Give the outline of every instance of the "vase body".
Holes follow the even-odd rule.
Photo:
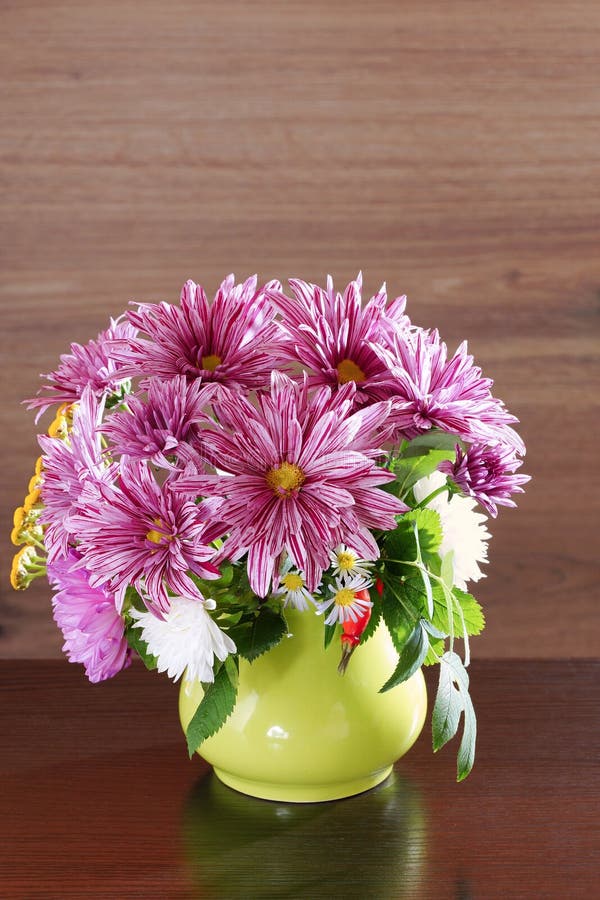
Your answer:
[[[310,611],[302,613],[290,609],[286,613],[290,634],[279,645],[250,664],[241,659],[238,695],[235,709],[218,733],[205,740],[197,752],[212,765],[220,780],[239,791],[264,799],[294,802],[314,802],[350,796],[374,787],[388,776],[394,762],[410,748],[423,728],[427,702],[424,678],[420,670],[406,682],[381,695],[379,690],[393,672],[398,658],[386,628],[381,624],[372,638],[355,651],[343,676],[337,670],[342,648],[336,637],[325,651],[323,647],[323,619]],[[184,731],[203,697],[201,684],[181,684],[179,711]]]

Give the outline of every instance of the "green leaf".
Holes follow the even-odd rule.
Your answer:
[[[398,653],[402,654],[408,640],[414,631],[416,622],[419,617],[419,611],[414,609],[410,600],[403,596],[403,583],[398,582],[399,589],[394,589],[390,586],[385,590],[382,598],[381,611],[395,648]]]
[[[470,594],[463,591],[457,588],[453,588],[453,594],[454,598],[460,605],[468,635],[477,635],[481,633],[485,626],[485,618],[481,607],[477,600]]]
[[[360,637],[360,644],[362,645],[372,637],[377,629],[382,617],[382,603],[378,596],[373,599],[373,592],[371,595],[373,605],[371,609],[371,615],[368,623]]]
[[[275,611],[267,606],[262,606],[254,618],[244,621],[229,629],[229,635],[236,644],[238,654],[251,662],[278,644],[288,631],[287,623],[282,613]]]
[[[239,656],[230,654],[225,658],[224,667],[232,687],[237,691],[239,680]]]
[[[211,584],[217,587],[228,587],[232,583],[234,575],[234,568],[231,564],[225,563],[221,566],[220,573],[221,573],[219,578],[211,582]]]
[[[434,752],[438,751],[450,740],[454,737],[457,731],[463,707],[459,692],[454,686],[452,668],[445,663],[446,653],[440,663],[439,683],[432,715],[432,725],[433,747]]]
[[[397,666],[393,674],[378,692],[384,693],[411,677],[421,666],[429,648],[429,642],[428,635],[421,621],[419,621],[403,647]]]
[[[390,467],[396,476],[396,481],[394,485],[394,493],[401,497],[405,497],[412,488],[419,480],[432,474],[436,471],[440,463],[446,460],[453,460],[455,456],[454,450],[425,450],[425,455],[417,455],[405,456],[392,462]],[[410,452],[410,447],[405,453]],[[423,454],[423,449],[418,452]]]
[[[409,522],[413,522],[416,526],[418,530],[418,535],[419,545],[423,558],[438,553],[443,538],[443,534],[440,516],[435,510],[428,508],[411,510],[402,517]]]
[[[204,695],[198,707],[187,728],[186,734],[188,751],[190,758],[204,740],[216,733],[220,729],[235,707],[237,692],[237,687],[232,684],[229,674],[229,667],[222,665],[215,675],[214,682],[206,685]]]
[[[337,628],[336,624],[324,624],[324,649],[326,649],[334,638]]]
[[[465,779],[469,774],[473,767],[475,758],[476,736],[477,728],[475,711],[469,693],[467,692],[463,695],[464,711],[464,721],[463,734],[459,748],[457,759],[457,781],[459,782]]]
[[[458,607],[462,610],[466,630],[468,635],[479,635],[485,626],[485,620],[481,606],[472,595],[456,588],[452,588],[453,606],[453,622],[454,634],[459,638],[463,633],[463,622]],[[434,600],[434,610],[432,621],[437,628],[445,634],[449,633],[448,611],[444,592],[436,586],[433,590]]]
[[[413,562],[421,559],[431,568],[440,564],[438,552],[443,536],[440,516],[436,511],[428,508],[410,510],[401,516],[395,529],[387,533],[385,539],[385,556],[391,561],[386,564],[395,570],[399,567],[395,566],[393,560],[404,560],[408,562]],[[407,572],[407,566],[397,571]],[[415,572],[410,572],[411,577]]]
[[[444,431],[437,431],[433,429],[424,434],[413,438],[403,452],[402,456],[412,456],[420,454],[428,450],[435,450],[452,451],[452,457],[457,444],[462,445],[463,443],[458,436]]]
[[[156,670],[158,663],[157,658],[148,652],[148,648],[147,643],[141,638],[141,629],[131,626],[126,629],[126,638],[129,645],[140,657],[145,666],[149,670]]]
[[[432,640],[430,635],[429,647],[428,651],[423,661],[423,666],[431,666],[439,664],[439,658],[445,653],[445,640],[435,638]]]
[[[440,575],[446,586],[451,590],[454,582],[454,551],[452,550],[445,554],[441,562]]]
[[[127,587],[125,594],[125,599],[123,608],[126,615],[129,608],[132,607],[141,612],[148,612],[147,608],[142,598],[132,585]]]
[[[440,679],[432,719],[433,748],[436,752],[457,734],[461,714],[464,715],[463,733],[457,757],[457,781],[463,781],[472,769],[475,757],[476,733],[476,720],[474,708],[469,693],[469,681],[468,674],[460,658],[454,652],[446,652],[440,661]]]

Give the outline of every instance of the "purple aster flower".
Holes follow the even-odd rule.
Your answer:
[[[44,507],[39,521],[45,525],[44,540],[50,563],[67,555],[69,545],[73,543],[75,537],[69,523],[69,518],[78,503],[84,484],[89,481],[111,483],[115,476],[115,467],[108,465],[103,455],[99,430],[103,409],[103,401],[98,402],[91,387],[87,386],[83,391],[81,399],[73,408],[73,425],[66,439],[46,435],[37,437],[43,452],[42,463],[41,497]]]
[[[198,423],[209,418],[202,408],[214,397],[216,385],[212,384],[204,385],[200,377],[189,383],[183,375],[163,382],[156,378],[150,379],[147,384],[147,397],[132,395],[127,397],[127,411],[112,412],[101,430],[114,444],[110,451],[136,459],[149,459],[156,465],[171,469],[174,467],[174,458],[180,456],[185,463],[194,457],[194,449],[200,450],[200,440]]]
[[[497,504],[512,507],[517,506],[511,498],[511,494],[523,491],[522,485],[530,481],[530,476],[515,472],[523,464],[513,448],[505,445],[473,445],[464,450],[457,444],[455,462],[445,461],[439,465],[439,470],[450,476],[464,493],[475,498],[493,517],[497,516]]]
[[[309,384],[336,386],[350,382],[356,383],[355,402],[360,404],[388,398],[389,392],[381,381],[388,373],[387,366],[372,348],[372,342],[389,346],[395,333],[411,328],[408,317],[404,315],[406,297],[399,297],[388,306],[385,284],[363,307],[361,299],[362,277],[360,272],[357,279],[349,283],[343,294],[334,292],[332,278],[328,276],[327,289],[292,278],[289,283],[295,298],[290,298],[280,291],[272,290],[269,294],[283,318],[282,327],[285,339],[285,354],[289,359],[299,363],[309,371]]]
[[[509,425],[519,421],[507,412],[502,402],[491,395],[492,380],[483,377],[480,369],[473,364],[473,357],[468,355],[466,342],[462,343],[452,358],[448,360],[446,345],[441,341],[437,330],[430,333],[417,329],[414,333],[395,334],[393,350],[371,344],[374,350],[390,369],[388,383],[394,402],[390,420],[394,422],[401,436],[410,439],[435,427],[458,435],[466,440],[494,444],[501,442],[523,453],[524,446],[519,436]]]
[[[105,585],[115,594],[118,610],[122,607],[127,586],[133,585],[158,615],[169,610],[169,590],[175,594],[203,599],[188,571],[204,579],[218,578],[219,572],[212,562],[216,552],[209,543],[223,533],[217,517],[219,501],[210,499],[198,504],[173,490],[173,479],[159,485],[145,463],[123,459],[120,465],[119,479],[116,484],[86,483],[79,499],[78,510],[70,519],[69,525],[79,541],[78,549],[89,572],[92,587]]]
[[[80,566],[79,555],[71,550],[67,558],[59,560],[48,566],[48,579],[57,591],[52,601],[54,618],[65,639],[63,649],[70,662],[83,664],[89,680],[95,683],[112,677],[130,664],[131,654],[125,636],[124,621],[116,611],[114,598],[105,588],[91,587],[88,572]]]
[[[389,530],[396,526],[395,516],[408,508],[395,497],[378,488],[395,477],[377,465],[372,457],[379,453],[374,437],[389,415],[390,403],[379,402],[351,414],[356,387],[349,383],[334,393],[326,387],[313,392],[280,373],[273,372],[271,393],[260,394],[257,408],[241,395],[229,393],[215,403],[219,424],[203,432],[204,443],[220,470],[231,474],[225,476],[183,475],[176,488],[224,497],[220,515],[227,524],[228,536],[221,554],[235,560],[248,553],[248,574],[253,589],[260,597],[268,594],[272,580],[277,588],[281,556],[285,550],[294,565],[302,571],[309,591],[314,591],[330,563],[329,552],[342,543],[350,544],[365,559],[376,559],[379,552],[370,528]]]
[[[253,390],[267,385],[280,342],[278,327],[274,321],[274,311],[265,291],[279,288],[279,282],[272,282],[257,291],[257,277],[248,278],[243,284],[236,285],[232,274],[222,283],[213,301],[209,302],[203,288],[190,280],[185,282],[178,307],[164,302],[159,304],[139,304],[138,309],[128,313],[129,321],[148,336],[116,345],[114,351],[129,376],[141,375],[171,378],[182,375],[191,380],[201,376],[204,382],[215,381],[235,389]]]
[[[116,392],[121,384],[128,377],[121,371],[122,365],[111,355],[112,340],[127,342],[136,336],[137,330],[129,323],[111,319],[110,327],[98,335],[97,339],[89,341],[85,346],[75,343],[71,344],[71,353],[61,355],[59,367],[51,373],[41,376],[48,380],[49,384],[43,385],[38,394],[46,391],[50,393],[25,401],[29,409],[39,408],[36,420],[54,403],[73,403],[81,397],[86,386],[89,386],[99,400],[104,394]]]

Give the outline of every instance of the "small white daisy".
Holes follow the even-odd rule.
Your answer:
[[[462,590],[467,590],[467,582],[479,580],[486,576],[479,567],[479,563],[487,563],[487,542],[491,536],[486,527],[487,516],[475,510],[476,502],[473,498],[454,495],[450,499],[447,493],[441,493],[426,505],[440,514],[443,536],[442,543],[438,552],[442,558],[453,550],[454,576],[454,585]],[[436,472],[431,475],[418,481],[413,489],[416,500],[420,502],[444,483],[446,476],[440,472]]]
[[[349,620],[356,622],[373,605],[370,600],[363,599],[356,596],[357,593],[370,587],[371,581],[363,576],[355,576],[350,579],[336,578],[335,583],[329,586],[332,595],[316,605],[320,614],[332,607],[325,621],[326,625],[331,625]]]
[[[186,677],[188,681],[212,682],[214,678],[213,667],[215,657],[223,662],[229,653],[236,653],[236,645],[216,624],[206,610],[215,606],[212,600],[201,601],[182,597],[174,597],[164,619],[160,619],[149,611],[142,612],[132,608],[129,613],[136,621],[134,627],[140,628],[142,638],[147,644],[149,653],[157,658],[159,672],[165,672],[175,680],[179,679],[187,669]]]
[[[280,586],[275,592],[275,596],[283,596],[284,600],[284,607],[290,605],[300,611],[305,611],[309,608],[309,604],[315,604],[315,600],[306,587],[302,574],[296,571],[292,571],[291,563],[288,559],[284,565],[280,577]]]
[[[341,544],[329,553],[334,575],[346,578],[351,578],[355,576],[369,577],[371,568],[373,563],[360,559],[355,551],[344,544]]]

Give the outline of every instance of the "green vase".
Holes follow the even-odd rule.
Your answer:
[[[219,732],[202,743],[199,752],[223,783],[241,792],[264,799],[293,802],[315,802],[342,798],[363,792],[383,781],[390,774],[394,762],[412,746],[423,728],[427,705],[425,682],[420,670],[404,683],[381,695],[378,691],[393,672],[398,658],[385,625],[380,625],[373,637],[355,651],[343,676],[336,671],[341,653],[340,639],[334,639],[325,651],[323,647],[323,619],[312,612],[286,611],[290,634],[282,643],[250,664],[241,659],[238,698],[233,712]],[[200,683],[182,683],[178,708],[184,732],[203,696]]]

